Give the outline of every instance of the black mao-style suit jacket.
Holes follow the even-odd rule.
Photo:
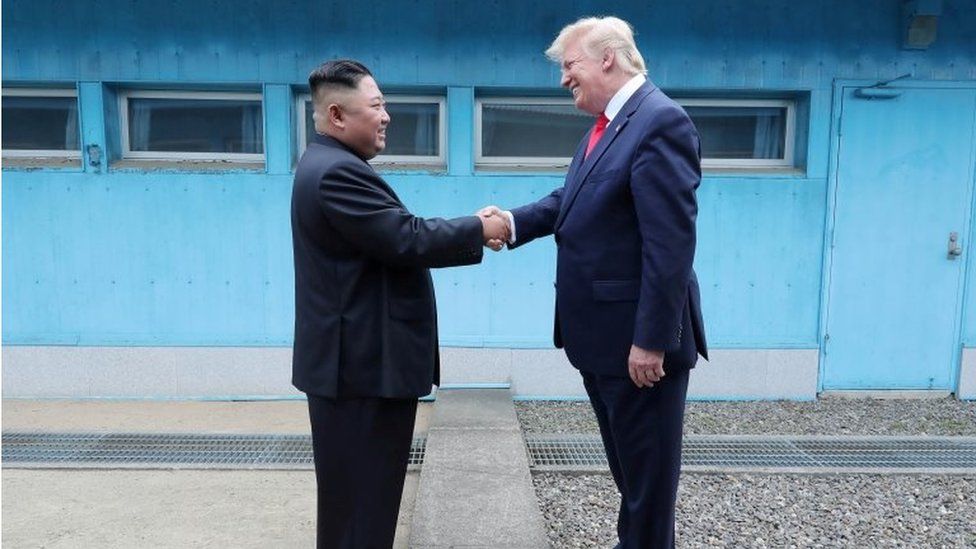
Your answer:
[[[440,379],[435,298],[429,268],[479,263],[483,253],[482,224],[476,216],[453,219],[424,219],[411,214],[386,182],[367,163],[339,141],[329,136],[316,135],[297,165],[292,196],[292,226],[296,290],[293,383],[300,391],[326,397],[364,397],[411,398],[426,395]]]

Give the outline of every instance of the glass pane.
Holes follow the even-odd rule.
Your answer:
[[[129,148],[134,151],[213,153],[242,153],[259,154],[263,152],[263,124],[261,103],[257,100],[180,99],[129,98]]]
[[[517,104],[495,104],[483,103],[482,108],[482,156],[487,157],[548,157],[567,158],[572,157],[583,136],[595,122],[593,117],[576,109],[573,105]]]
[[[381,155],[430,156],[439,156],[439,105],[435,103],[401,103],[387,102],[386,109],[391,119],[387,130],[386,147]]]
[[[3,96],[2,101],[2,148],[8,150],[79,150],[79,138],[77,104],[76,97],[43,97]]]
[[[391,120],[386,132],[386,147],[380,156],[438,156],[440,136],[439,104],[435,103],[403,103],[387,102],[386,107]],[[311,101],[305,101],[305,112],[306,143],[311,142],[314,136],[313,108]]]
[[[687,106],[686,110],[700,133],[702,148],[702,157],[708,159],[783,159],[785,152],[785,141],[787,109],[783,107]]]

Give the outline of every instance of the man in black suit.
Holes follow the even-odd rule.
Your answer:
[[[296,168],[291,210],[296,283],[296,305],[293,384],[308,397],[318,494],[317,548],[384,548],[392,546],[409,453],[418,397],[427,395],[440,380],[435,300],[429,268],[480,263],[485,242],[507,240],[508,224],[499,217],[473,216],[451,219],[424,219],[411,214],[386,182],[367,163],[385,147],[385,131],[390,119],[384,107],[383,96],[367,67],[352,60],[336,60],[321,65],[309,77],[316,133]]]
[[[618,514],[618,547],[629,549],[666,549],[674,546],[675,501],[680,472],[682,427],[689,374],[699,355],[708,358],[698,284],[692,265],[696,246],[697,189],[701,180],[699,134],[685,111],[645,77],[646,69],[629,24],[615,17],[581,19],[563,29],[546,53],[561,65],[561,85],[571,91],[576,108],[597,118],[593,129],[579,143],[563,186],[537,202],[504,213],[496,207],[484,208],[485,214],[506,215],[513,224],[512,248],[552,234],[557,244],[555,346],[564,348],[571,363],[580,373],[599,425],[611,472],[622,497]]]

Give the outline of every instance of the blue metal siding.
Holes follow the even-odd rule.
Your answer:
[[[4,176],[3,197],[4,340],[9,343],[226,345],[289,344],[291,336],[293,295],[288,217],[291,177],[254,174],[113,173],[104,175],[7,171]],[[698,263],[710,336],[722,347],[814,347],[816,339],[823,212],[807,204],[823,202],[823,184],[807,179],[740,180],[719,178],[707,181],[700,192],[701,209]],[[550,238],[515,252],[488,254],[483,265],[436,272],[442,339],[446,345],[541,347],[550,345],[555,249]],[[562,182],[560,177],[398,175],[389,177],[404,201],[419,215],[466,216],[486,203],[521,204],[545,195]]]
[[[776,178],[746,180],[716,177],[707,179],[699,192],[698,248],[696,254],[696,267],[702,287],[703,314],[707,320],[708,337],[720,347],[771,348],[816,348],[822,251],[823,211],[825,188],[823,180]]]
[[[938,38],[928,51],[900,50],[900,2],[893,0],[785,2],[763,0],[665,1],[650,4],[633,0],[530,3],[510,0],[481,4],[462,0],[350,2],[346,1],[188,0],[107,0],[80,2],[3,0],[3,78],[25,80],[303,83],[310,69],[329,56],[350,56],[364,60],[384,84],[554,87],[558,82],[558,70],[540,54],[561,27],[578,15],[613,13],[633,22],[653,78],[670,87],[771,89],[828,88],[834,78],[890,78],[910,71],[919,79],[976,79],[976,5],[966,0],[946,0],[938,25]]]
[[[213,344],[218,345],[283,344],[289,342],[292,310],[292,266],[288,223],[291,177],[247,174],[219,177],[208,174],[158,174],[136,178],[129,175],[47,174],[42,178],[32,173],[6,172],[3,185],[4,341],[9,343],[110,344]]]
[[[128,172],[102,175],[46,173],[42,179],[30,172],[7,171],[3,187],[3,219],[4,341],[17,344],[148,345],[287,345],[292,340],[293,282],[289,220],[291,177],[244,173],[229,175],[161,173],[134,178]],[[550,342],[554,246],[546,240],[519,254],[490,255],[482,266],[438,271],[436,275],[441,326],[445,344],[545,346]],[[498,193],[472,177],[398,176],[390,178],[405,202],[420,215],[466,216],[488,202],[499,201]],[[559,178],[538,178],[504,195],[526,202],[552,190]]]
[[[269,174],[287,174],[291,171],[294,157],[295,125],[293,121],[295,117],[294,109],[289,107],[293,105],[292,96],[292,89],[289,85],[269,84],[264,87],[264,100],[265,110],[271,105],[272,109],[264,114],[265,123],[264,130],[265,142],[264,147],[266,154],[266,169]]]
[[[430,86],[447,91],[448,165],[446,174],[393,174],[388,177],[408,205],[420,215],[466,215],[488,202],[511,207],[542,196],[561,184],[561,177],[535,174],[485,175],[472,170],[474,92],[518,88],[557,89],[558,69],[541,55],[554,34],[578,14],[613,13],[634,22],[653,80],[670,91],[798,91],[810,114],[796,175],[708,174],[700,191],[698,268],[710,341],[715,347],[817,348],[833,84],[837,78],[886,79],[910,72],[918,79],[976,80],[976,4],[963,0],[945,0],[936,41],[928,51],[900,50],[899,1],[789,3],[763,0],[574,2],[537,4],[505,0],[484,5],[461,0],[426,2],[189,1],[109,0],[74,2],[3,0],[2,70],[5,83],[79,82],[84,139],[117,157],[115,90],[128,85],[217,85],[264,86],[267,171],[199,173],[84,168],[84,172],[3,170],[3,341],[8,344],[290,345],[293,291],[288,211],[294,143],[293,93],[320,60],[341,55],[363,59],[386,87]],[[550,239],[513,253],[490,254],[482,265],[436,272],[442,341],[448,345],[550,346],[555,249]],[[965,344],[976,346],[976,295],[969,283]],[[968,262],[970,279],[976,269],[970,244]]]

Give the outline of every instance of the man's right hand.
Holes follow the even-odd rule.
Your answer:
[[[644,349],[636,345],[632,345],[628,361],[629,374],[632,380],[638,388],[653,387],[655,383],[659,382],[666,374],[664,370],[664,351]]]
[[[507,217],[498,210],[498,213],[490,211],[486,208],[478,212],[478,216],[482,223],[484,245],[498,252],[511,237],[511,230],[509,226]]]

